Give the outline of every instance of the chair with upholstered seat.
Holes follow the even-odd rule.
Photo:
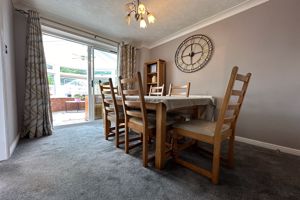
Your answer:
[[[189,97],[190,93],[190,88],[191,84],[192,83],[188,82],[184,85],[175,85],[172,83],[170,83],[168,96],[182,96]],[[171,117],[177,121],[181,121],[184,120],[185,121],[190,119],[192,114],[194,113],[193,108],[182,108],[171,111],[169,114],[169,118],[171,116],[173,116]]]
[[[190,84],[191,86],[190,82],[186,82],[188,83],[184,85],[175,85],[171,83],[169,87],[169,91],[168,96],[184,96],[189,97],[190,91]]]
[[[125,152],[129,154],[129,150],[141,144],[142,144],[143,148],[143,166],[147,167],[149,158],[148,157],[148,144],[150,136],[155,132],[155,117],[149,117],[146,109],[143,88],[141,79],[141,75],[138,71],[132,78],[125,78],[119,77],[119,84],[122,98],[123,106],[125,117]],[[141,142],[133,144],[129,143],[136,139],[129,139],[129,130],[131,130],[135,133],[139,134]],[[138,96],[138,98],[133,99],[129,96]],[[132,88],[129,86],[134,86],[137,88]]]
[[[240,111],[247,89],[250,79],[251,73],[244,75],[238,74],[238,67],[234,67],[232,70],[231,75],[224,98],[217,122],[213,122],[201,120],[193,120],[173,125],[174,129],[174,144],[173,148],[175,156],[175,161],[180,164],[200,174],[210,178],[214,184],[217,184],[219,180],[220,160],[221,145],[222,141],[227,140],[229,141],[228,146],[227,165],[233,167],[234,158],[234,142],[236,126],[237,121]],[[200,141],[211,144],[213,145],[212,160],[212,168],[213,169],[209,170],[199,167],[184,160],[179,157],[179,151],[183,149],[180,146],[177,142],[178,136],[182,136],[190,138],[196,141]],[[241,87],[239,89],[235,89],[236,85]]]
[[[149,91],[149,96],[163,96],[164,92],[164,84],[161,86],[152,86],[151,84]]]
[[[124,133],[124,126],[125,128],[124,119],[124,114],[122,108],[121,110],[117,104],[115,94],[118,94],[118,88],[113,86],[112,80],[110,77],[108,83],[101,83],[101,81],[99,81],[99,85],[102,99],[103,108],[104,114],[103,112],[104,120],[104,128],[105,138],[107,141],[109,137],[115,137],[115,144],[118,148],[120,144],[124,143],[124,141],[120,141],[120,134]]]

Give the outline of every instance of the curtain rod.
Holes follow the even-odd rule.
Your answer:
[[[79,32],[85,33],[91,35],[96,39],[97,38],[101,38],[101,39],[115,43],[119,45],[120,43],[120,42],[106,38],[90,32],[77,28],[72,26],[66,25],[62,23],[46,18],[41,16],[40,18],[47,21],[60,25],[65,27],[70,28],[74,30],[81,31]],[[24,15],[28,15],[29,14],[28,12],[21,9],[14,9]]]

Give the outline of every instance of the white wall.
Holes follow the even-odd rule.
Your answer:
[[[3,75],[4,68],[3,66],[4,62],[3,57],[4,49],[3,44],[4,46],[3,39],[3,18],[1,15],[0,22],[0,42],[1,40],[0,47],[1,50],[0,55],[0,160],[4,160],[5,159],[8,157],[7,139],[6,132],[5,113],[5,108],[4,89],[4,73]],[[2,14],[2,6],[0,3],[0,11]]]
[[[0,25],[1,45],[1,55],[0,64],[1,70],[0,76],[2,76],[0,82],[0,113],[1,111],[0,117],[1,121],[0,122],[1,127],[0,140],[6,142],[6,148],[7,150],[6,155],[11,155],[18,137],[17,109],[16,98],[16,91],[15,84],[16,80],[15,75],[15,56],[14,47],[13,10],[12,2],[9,0],[0,0],[0,8],[1,10],[0,15],[1,27]],[[0,155],[4,155],[3,152],[5,149],[0,147],[2,152],[2,154],[0,152]],[[8,157],[0,157],[0,161],[6,158]],[[5,51],[5,45],[7,45],[7,54]]]

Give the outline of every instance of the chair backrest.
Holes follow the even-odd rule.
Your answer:
[[[148,128],[148,121],[146,108],[145,103],[143,88],[141,76],[140,72],[135,73],[132,78],[125,78],[123,79],[120,75],[119,79],[119,83],[120,91],[122,98],[123,106],[125,117],[125,123],[128,123],[129,119],[132,117],[138,118],[143,121],[144,126],[144,130]],[[130,96],[138,96],[138,99],[131,99]],[[132,88],[128,87],[128,85],[132,85],[134,87]]]
[[[164,90],[164,84],[161,86],[152,86],[151,84],[149,91],[149,96],[163,96]]]
[[[190,87],[191,83],[189,82],[188,81],[186,85],[174,85],[171,83],[169,87],[169,91],[168,96],[184,96],[189,97],[190,91]]]
[[[230,129],[235,129],[237,120],[239,115],[242,104],[247,90],[251,75],[251,73],[247,73],[246,75],[238,74],[238,67],[234,66],[232,70],[230,78],[221,108],[218,119],[215,132],[220,135],[222,128],[224,124],[230,125]],[[234,88],[236,87],[240,87],[238,89]]]
[[[116,114],[117,121],[119,117],[118,114],[119,112],[117,103],[116,99],[115,94],[118,94],[118,87],[115,87],[114,88],[111,77],[110,79],[109,77],[108,82],[104,83],[100,83],[102,82],[99,80],[99,84],[101,95],[103,107],[104,113],[106,115],[111,112]]]

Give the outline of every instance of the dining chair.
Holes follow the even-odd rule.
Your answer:
[[[101,94],[102,101],[104,114],[104,126],[105,138],[107,141],[109,137],[111,137],[115,136],[115,144],[118,148],[120,144],[124,143],[124,141],[120,141],[120,134],[124,133],[125,124],[124,123],[124,115],[123,111],[117,104],[116,98],[115,94],[118,94],[118,87],[114,87],[111,78],[109,78],[107,83],[101,83],[101,81],[99,81],[99,85]]]
[[[234,142],[236,126],[237,121],[244,98],[247,90],[251,75],[251,73],[247,73],[246,75],[238,74],[238,67],[233,67],[230,78],[221,108],[217,122],[206,121],[202,120],[192,120],[187,122],[179,123],[173,125],[174,130],[173,139],[173,149],[176,163],[178,163],[194,171],[211,179],[214,184],[217,184],[219,180],[220,162],[221,142],[228,139],[228,152],[226,161],[228,166],[233,167],[234,165]],[[201,141],[213,145],[212,160],[212,169],[209,170],[199,167],[180,158],[179,154],[182,149],[182,145],[179,145],[177,141],[178,136],[183,136],[197,141]],[[241,86],[237,90],[236,86]]]
[[[143,89],[140,72],[138,72],[131,78],[125,78],[119,77],[119,83],[123,106],[125,117],[125,152],[129,154],[129,150],[142,144],[143,150],[142,156],[143,158],[143,166],[147,168],[149,159],[148,156],[148,144],[150,136],[155,132],[155,125],[156,127],[155,117],[152,118],[148,116],[145,104],[144,94]],[[141,137],[129,139],[129,130],[131,130],[136,133]],[[129,143],[139,138],[141,142],[130,145]],[[138,96],[138,99],[131,99],[130,96]],[[128,85],[135,86],[135,88],[128,87]]]
[[[172,83],[170,83],[168,96],[184,96],[189,97],[190,93],[190,88],[191,84],[192,83],[188,82],[184,85],[175,85]],[[169,118],[173,117],[172,118],[177,121],[180,121],[185,120],[183,121],[189,120],[194,112],[193,108],[181,108],[171,111],[169,114]]]
[[[164,84],[161,86],[152,86],[151,84],[149,91],[149,96],[163,96],[164,90]]]
[[[168,96],[184,96],[189,97],[190,91],[190,87],[191,83],[189,82],[188,82],[184,85],[175,85],[172,83],[170,83]]]

